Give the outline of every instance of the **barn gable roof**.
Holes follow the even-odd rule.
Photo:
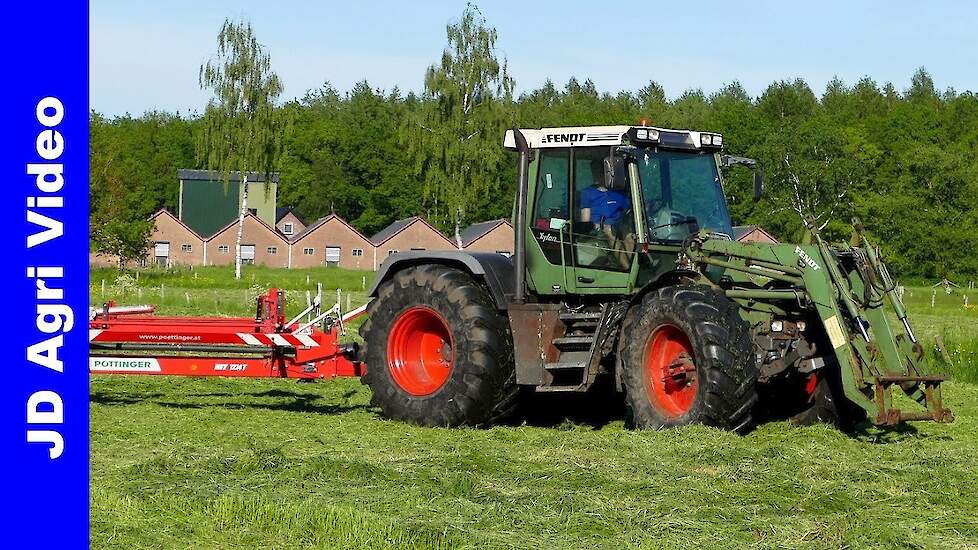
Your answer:
[[[420,216],[414,216],[395,221],[374,235],[370,240],[376,247],[381,245],[409,227],[419,222],[431,229],[434,233],[453,246],[456,246],[454,242],[444,235],[436,228]]]
[[[165,215],[173,220],[197,238],[201,240],[205,239],[187,225],[169,210],[165,208],[162,208],[157,211],[151,216],[150,215],[149,221],[154,221],[158,216]]]
[[[358,231],[358,230],[341,217],[335,214],[330,214],[314,222],[292,238],[291,243],[296,243],[326,223],[335,219],[341,223],[360,238],[364,240],[366,243],[370,244],[371,240]]]
[[[461,238],[463,247],[467,247],[477,240],[488,234],[501,225],[511,225],[508,219],[498,219],[474,224],[465,229],[461,234]]]
[[[252,218],[271,233],[287,244],[290,242],[288,240],[274,228],[270,226],[264,221],[253,213],[249,211],[246,215],[246,218]],[[232,228],[236,227],[238,223],[238,219],[236,218],[226,225],[218,230],[212,235],[203,240],[207,241],[212,240]]]
[[[290,213],[294,215],[298,221],[304,225],[307,225],[302,216],[291,206],[286,206],[282,207],[276,207],[275,217],[276,225],[285,217]]]
[[[774,242],[779,242],[778,239],[761,227],[756,225],[746,225],[742,226],[733,226],[734,239],[738,241],[749,234],[756,231],[759,232],[770,239]]]

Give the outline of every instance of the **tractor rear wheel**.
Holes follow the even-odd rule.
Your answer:
[[[516,404],[517,390],[512,350],[512,339],[507,319],[497,311],[486,289],[465,272],[439,265],[422,265],[401,270],[379,288],[377,298],[370,303],[367,320],[362,328],[366,372],[361,380],[372,389],[372,404],[380,407],[385,417],[431,426],[483,425],[499,420],[512,412]]]
[[[739,317],[735,304],[721,294],[704,285],[683,285],[666,287],[649,293],[626,315],[619,347],[629,424],[636,428],[664,428],[700,423],[740,432],[751,429],[753,409],[757,401],[756,384],[758,373],[748,324]]]

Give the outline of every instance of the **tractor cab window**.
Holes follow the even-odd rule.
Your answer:
[[[630,189],[609,189],[604,182],[604,160],[610,153],[607,147],[575,148],[574,155],[574,192],[572,234],[575,266],[579,267],[623,271],[630,268],[635,248],[634,222]]]
[[[568,240],[566,229],[569,217],[570,149],[548,149],[540,152],[537,186],[531,231],[538,242],[547,260],[554,265],[561,265],[563,256],[560,243]]]
[[[650,149],[636,155],[643,188],[643,195],[650,236],[653,240],[668,241],[681,241],[698,227],[733,236],[732,227],[714,157],[706,154],[663,151],[654,151]]]

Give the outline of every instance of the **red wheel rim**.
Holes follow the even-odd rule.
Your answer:
[[[803,390],[808,403],[814,402],[815,394],[819,382],[819,378],[817,373],[813,373],[808,376],[809,377],[805,380]]]
[[[441,315],[429,307],[417,306],[403,311],[395,322],[390,332],[387,353],[389,369],[394,380],[405,392],[418,397],[432,394],[445,384],[451,372],[454,359],[454,349],[452,335],[447,323]]]
[[[648,339],[645,352],[645,369],[647,380],[647,390],[651,404],[665,416],[674,418],[684,415],[691,409],[698,390],[698,377],[689,340],[680,328],[670,325],[664,325],[655,329]]]

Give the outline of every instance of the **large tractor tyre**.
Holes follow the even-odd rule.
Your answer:
[[[649,293],[626,314],[619,350],[623,365],[622,377],[625,389],[626,418],[632,427],[657,429],[700,423],[742,433],[752,428],[752,413],[758,399],[756,388],[758,373],[748,323],[739,317],[736,305],[721,294],[704,285],[684,285],[666,287]]]
[[[802,391],[803,404],[801,410],[791,416],[792,423],[803,426],[821,423],[832,425],[844,431],[851,431],[860,423],[867,419],[868,415],[865,410],[851,402],[845,397],[838,372],[826,371],[824,369],[810,374],[804,381]]]
[[[518,389],[516,384],[511,335],[507,319],[497,311],[486,289],[462,271],[438,265],[422,265],[400,271],[380,287],[377,295],[368,308],[368,318],[362,327],[366,372],[361,380],[372,389],[371,404],[380,407],[385,417],[431,426],[486,425],[509,415],[516,406]]]

